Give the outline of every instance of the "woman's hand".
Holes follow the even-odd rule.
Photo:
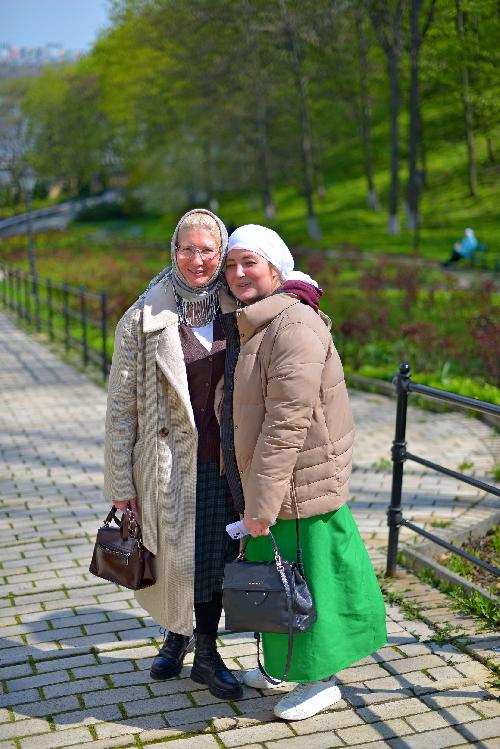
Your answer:
[[[265,524],[260,521],[256,519],[252,519],[245,515],[243,519],[243,523],[249,532],[252,537],[256,537],[269,534],[269,524]]]
[[[113,500],[113,504],[115,508],[123,512],[127,510],[128,505],[130,505],[130,509],[135,518],[139,517],[138,516],[138,507],[136,498],[132,498],[128,500],[114,501]]]

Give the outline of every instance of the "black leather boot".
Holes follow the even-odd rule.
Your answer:
[[[195,654],[191,674],[191,679],[200,684],[206,684],[211,694],[221,699],[231,700],[242,698],[243,690],[240,683],[226,666],[216,648],[216,635],[197,633],[196,637]]]
[[[179,634],[173,632],[169,632],[158,654],[153,660],[150,672],[151,678],[155,680],[165,680],[177,676],[181,671],[184,659],[187,653],[193,650],[194,646],[194,634],[190,637]]]

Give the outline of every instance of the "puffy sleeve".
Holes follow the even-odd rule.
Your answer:
[[[322,375],[327,353],[327,349],[314,330],[304,322],[294,322],[281,326],[276,336],[267,370],[265,398],[265,415],[244,488],[245,500],[245,512],[251,517],[272,524],[279,514],[281,506],[288,492],[298,453],[302,448],[311,422],[313,411],[319,397]]]

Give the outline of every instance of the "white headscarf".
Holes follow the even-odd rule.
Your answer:
[[[261,256],[270,262],[279,272],[282,281],[293,280],[298,280],[310,283],[317,287],[317,283],[306,274],[294,270],[294,259],[286,244],[274,230],[260,225],[248,224],[238,228],[230,235],[228,243],[228,253],[235,249],[245,249]]]

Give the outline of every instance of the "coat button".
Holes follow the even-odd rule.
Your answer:
[[[162,437],[164,437],[168,436],[169,432],[169,429],[165,427],[161,427],[159,431],[159,435]]]

